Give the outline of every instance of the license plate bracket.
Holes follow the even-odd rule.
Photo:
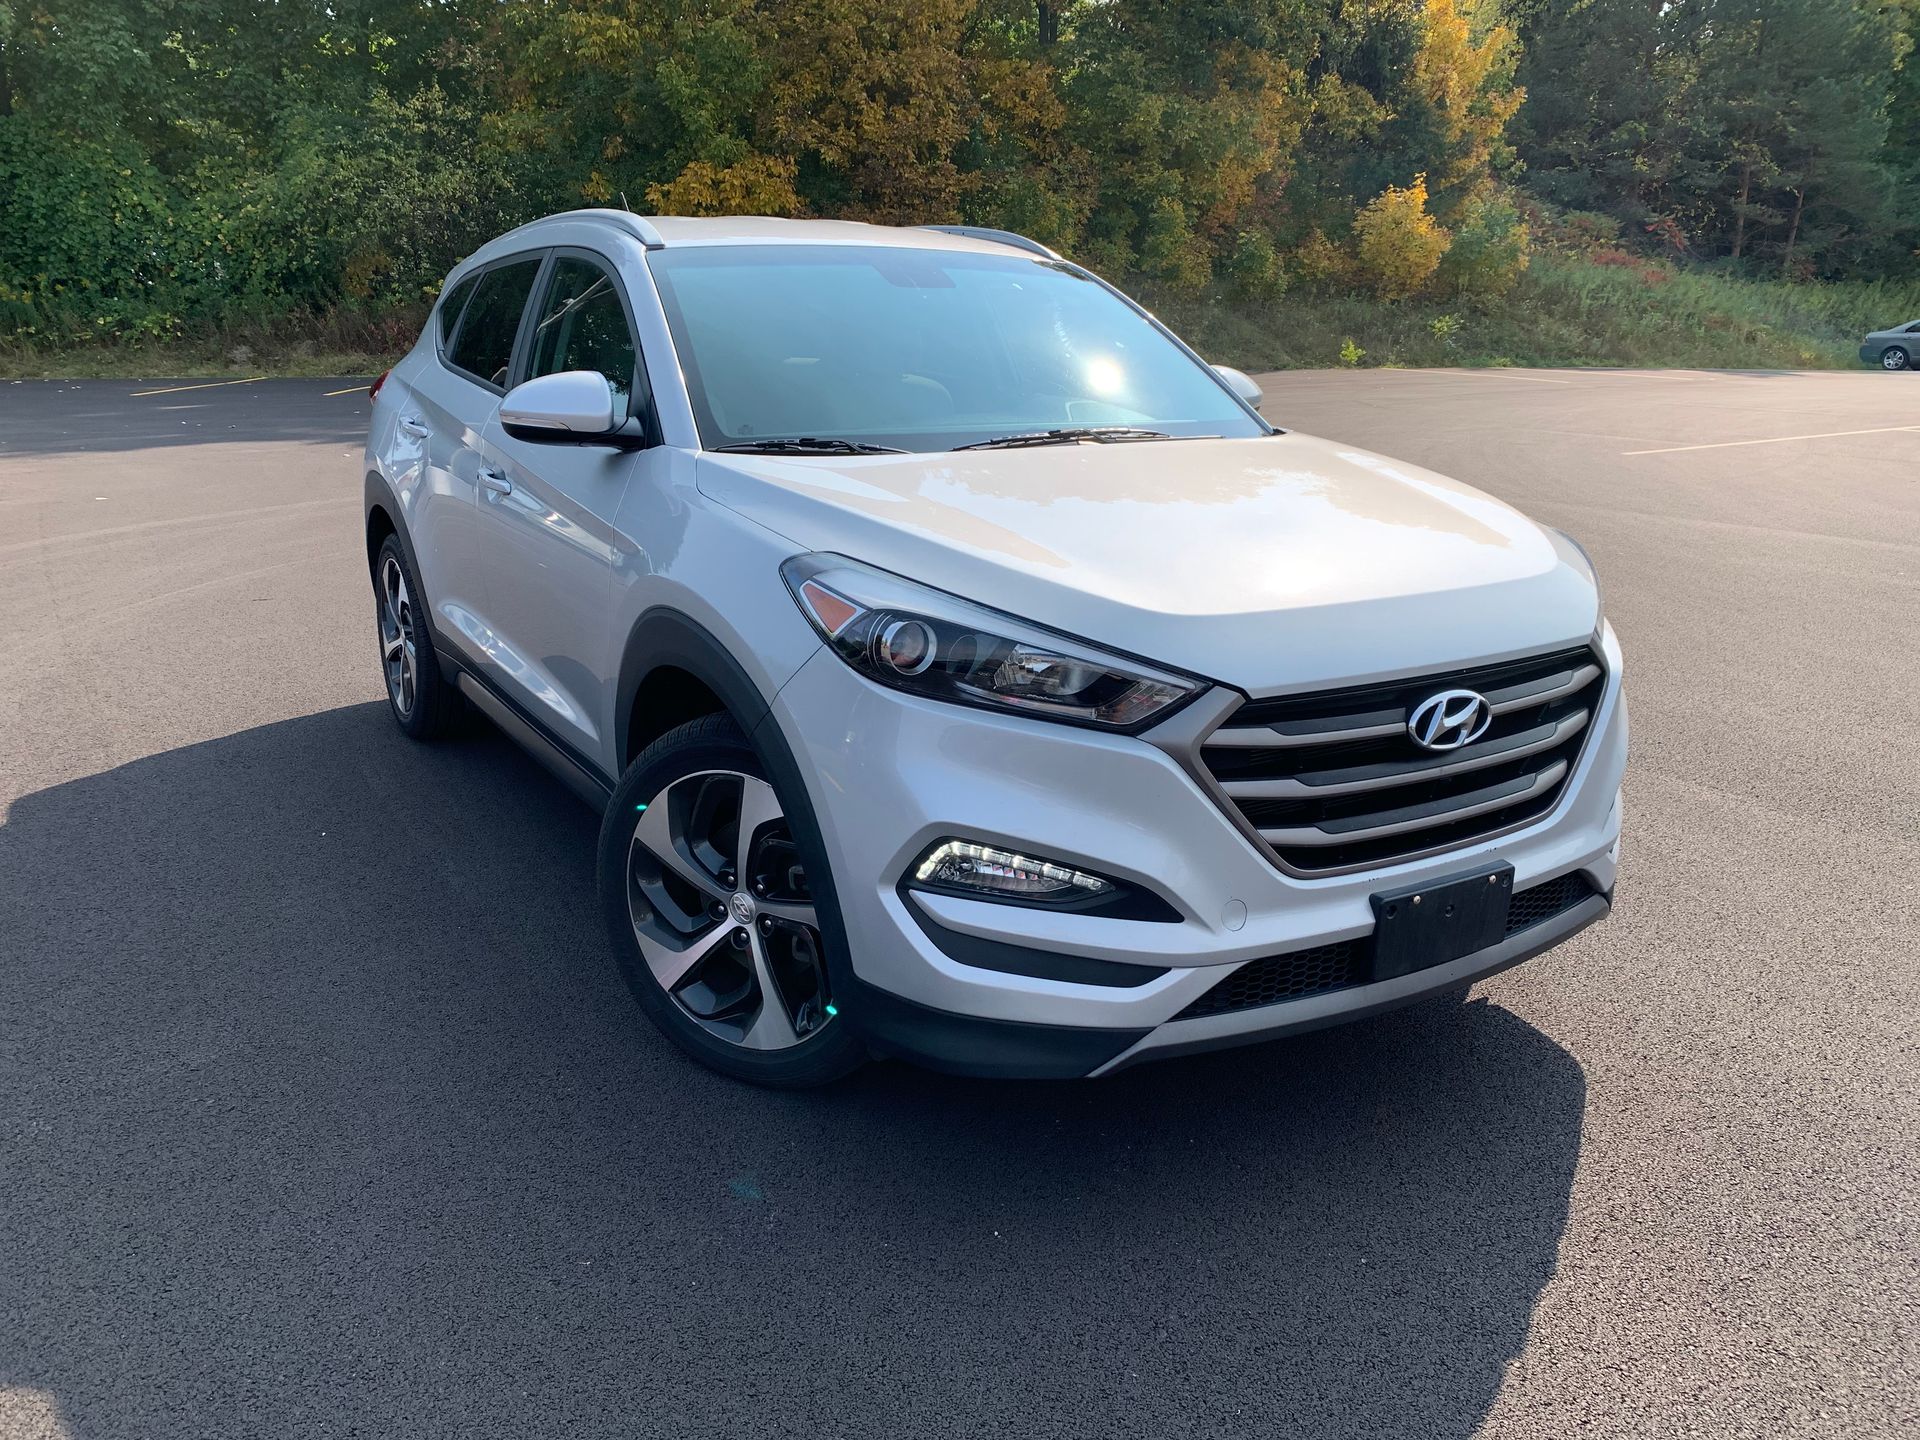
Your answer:
[[[1512,865],[1502,862],[1470,873],[1371,896],[1375,919],[1372,979],[1391,979],[1445,963],[1499,943],[1506,935],[1514,873]]]

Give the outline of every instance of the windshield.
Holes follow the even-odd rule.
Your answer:
[[[912,451],[944,450],[1007,436],[1072,427],[1123,427],[1183,435],[1256,436],[1267,432],[1214,377],[1107,287],[1065,264],[1014,256],[885,247],[749,245],[667,249],[648,256],[685,375],[703,444],[709,448],[781,439],[842,439]]]

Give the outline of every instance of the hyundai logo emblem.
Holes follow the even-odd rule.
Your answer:
[[[1407,721],[1407,731],[1416,744],[1431,751],[1448,751],[1458,749],[1480,738],[1490,726],[1493,717],[1491,705],[1483,695],[1473,691],[1456,688],[1433,695],[1414,708]]]

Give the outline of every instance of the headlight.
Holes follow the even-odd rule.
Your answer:
[[[1021,621],[835,555],[801,555],[785,562],[781,574],[810,623],[849,665],[879,683],[932,698],[1129,732],[1165,715],[1206,687],[1200,681],[1141,665],[1030,626]]]

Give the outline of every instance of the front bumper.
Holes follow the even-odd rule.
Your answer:
[[[851,1012],[860,1015],[876,1051],[951,1073],[1007,1078],[1071,1078],[1107,1075],[1140,1062],[1232,1047],[1315,1030],[1385,1012],[1475,982],[1534,957],[1608,915],[1612,897],[1596,893],[1576,907],[1487,948],[1451,962],[1397,978],[1229,1013],[1169,1021],[1151,1030],[1103,1029],[1034,1024],[966,1016],[922,1006],[860,982]]]
[[[767,722],[778,726],[807,780],[836,883],[853,972],[841,1005],[878,1050],[964,1073],[1047,1076],[1101,1074],[1141,1060],[1316,1028],[1406,1003],[1514,965],[1606,915],[1615,877],[1627,730],[1618,646],[1610,630],[1602,637],[1609,675],[1591,738],[1554,810],[1521,829],[1420,860],[1345,875],[1286,875],[1261,853],[1173,756],[1145,741],[920,700],[874,685],[822,650],[778,694]],[[1175,1018],[1243,962],[1371,935],[1373,893],[1450,877],[1496,860],[1512,864],[1514,892],[1577,870],[1597,893],[1576,908],[1480,952],[1428,970],[1225,1014]],[[1179,913],[1178,921],[1133,920],[1033,909],[899,889],[900,876],[929,845],[950,836],[997,844],[1107,874],[1160,895]],[[1023,951],[1072,960],[1054,975],[959,960],[954,951],[973,957]]]

